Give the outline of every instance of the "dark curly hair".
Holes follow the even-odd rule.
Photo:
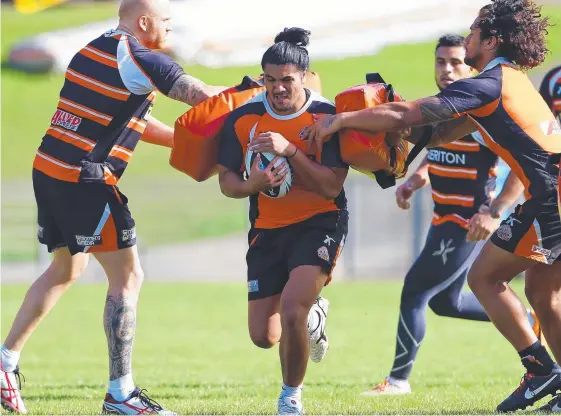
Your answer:
[[[480,18],[478,26],[481,30],[481,39],[486,39],[495,36],[499,43],[498,55],[507,58],[524,70],[530,69],[539,66],[545,59],[546,53],[549,52],[546,43],[547,28],[550,24],[549,19],[541,15],[541,7],[531,0],[492,0],[492,3],[483,7],[480,12]]]

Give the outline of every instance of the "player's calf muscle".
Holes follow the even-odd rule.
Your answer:
[[[104,320],[104,324],[108,345],[110,361],[110,379],[113,380],[119,378],[132,372],[132,350],[136,326],[136,298],[127,296],[119,295],[116,296],[108,295],[106,301]]]

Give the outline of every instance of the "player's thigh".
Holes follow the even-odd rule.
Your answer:
[[[254,344],[262,348],[269,348],[273,346],[279,341],[281,336],[280,305],[280,293],[264,298],[252,300],[248,302],[248,326],[250,337]]]
[[[534,308],[538,309],[549,308],[561,308],[561,257],[551,265],[540,263],[536,264],[527,270],[525,274],[525,292],[528,299]]]
[[[296,225],[292,230],[292,234],[290,239],[291,243],[288,249],[287,261],[291,280],[296,269],[302,266],[316,266],[316,269],[305,268],[307,274],[312,270],[319,270],[327,277],[325,284],[330,282],[337,260],[341,254],[344,246],[348,231],[348,212],[344,210],[320,214]],[[298,275],[303,272],[295,272]]]
[[[92,253],[96,258],[105,271],[110,288],[116,287],[129,290],[134,292],[139,291],[143,281],[144,275],[140,262],[137,247],[135,244],[134,246],[110,251],[101,251]]]
[[[425,245],[420,254],[406,275],[402,291],[402,300],[413,299],[424,296],[428,299],[445,290],[459,279],[465,279],[465,272],[473,262],[481,249],[482,243],[467,242],[465,238],[467,231],[455,223],[450,222],[435,226],[431,226],[426,241]]]
[[[497,286],[497,290],[503,290],[504,286],[518,275],[536,263],[527,258],[516,255],[497,246],[491,241],[487,241],[469,271],[467,279],[470,287],[476,294],[480,289],[484,290],[491,286]]]

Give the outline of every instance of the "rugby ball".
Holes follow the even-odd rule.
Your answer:
[[[289,191],[292,185],[292,169],[290,165],[285,157],[279,156],[279,157],[274,167],[276,167],[287,161],[287,163],[289,170],[281,185],[260,193],[270,198],[280,198],[286,195]],[[259,153],[248,149],[246,153],[245,162],[246,175],[249,176],[251,169],[256,157]],[[261,158],[259,162],[259,168],[262,170],[266,168],[276,156],[276,155],[266,152],[261,153]]]

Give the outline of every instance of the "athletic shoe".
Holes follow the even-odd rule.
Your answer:
[[[6,372],[0,369],[0,381],[1,407],[10,412],[26,414],[27,410],[21,397],[20,391],[21,389],[21,377],[24,377],[19,371],[19,367],[18,367],[12,372]]]
[[[548,395],[554,395],[557,390],[561,388],[561,368],[555,368],[548,376],[538,376],[531,373],[526,373],[522,379],[519,387],[506,399],[497,407],[497,412],[509,412],[518,410],[522,410]]]
[[[298,416],[303,415],[303,407],[301,399],[294,398],[286,396],[280,395],[278,402],[278,415],[291,415]]]
[[[541,344],[545,347],[547,347],[547,342],[543,334],[540,323],[538,319],[536,314],[533,309],[528,309],[528,318],[533,330],[533,331],[538,339],[539,339]]]
[[[319,317],[319,323],[318,327],[310,331],[310,359],[314,362],[320,362],[325,356],[329,347],[328,337],[325,332],[326,320],[328,312],[329,304],[328,300],[319,296],[318,296],[309,313],[317,313]]]
[[[363,395],[370,396],[393,395],[403,395],[411,393],[411,388],[409,382],[405,380],[398,383],[391,381],[388,376],[384,381],[379,384],[371,389],[360,394]]]
[[[550,401],[545,405],[536,410],[538,411],[536,412],[553,413],[561,413],[561,394],[559,394],[556,396]]]
[[[146,391],[147,390],[136,387],[134,391],[123,401],[118,401],[114,399],[110,393],[107,393],[103,403],[102,412],[104,414],[135,415],[159,414],[172,416],[177,414],[163,408],[158,403],[147,396]]]

